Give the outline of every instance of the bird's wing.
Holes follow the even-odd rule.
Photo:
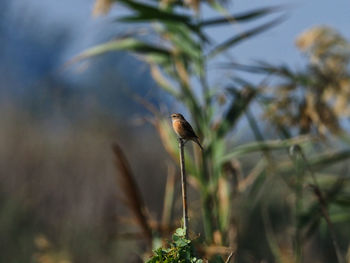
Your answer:
[[[195,133],[193,129],[190,124],[186,121],[184,121],[183,124],[185,129],[188,134],[187,133],[187,137],[198,138],[198,137]]]

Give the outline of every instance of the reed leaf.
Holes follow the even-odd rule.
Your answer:
[[[166,78],[163,74],[158,66],[154,64],[150,64],[151,74],[153,78],[157,83],[160,87],[169,93],[176,98],[179,98],[180,94],[179,93],[176,89]]]
[[[311,137],[307,136],[299,136],[301,137],[290,138],[292,139],[278,140],[267,140],[260,142],[254,142],[235,147],[235,149],[233,152],[229,153],[222,157],[221,161],[224,162],[231,160],[233,158],[245,155],[246,154],[263,151],[281,150],[285,150],[292,146],[296,144],[305,144],[310,143]]]
[[[155,22],[157,21],[162,23],[167,22],[175,22],[179,23],[184,24],[194,32],[198,33],[198,27],[192,23],[192,16],[188,15],[181,14],[177,14],[174,10],[169,11],[161,8],[157,6],[139,2],[127,0],[117,0],[126,6],[131,10],[135,11],[137,14],[122,17],[118,19],[118,21],[125,22]]]
[[[250,87],[246,88],[240,92],[234,93],[234,98],[231,104],[231,105],[224,116],[222,121],[218,129],[217,130],[217,135],[219,138],[225,136],[228,131],[236,124],[239,119],[239,118],[244,112],[257,94],[259,94],[257,90]]]
[[[311,169],[316,170],[326,167],[342,162],[350,158],[350,150],[349,151],[348,149],[340,151],[323,153],[316,156],[310,157],[308,157],[308,164]],[[286,162],[279,165],[278,168],[279,171],[285,173],[291,173],[293,170],[293,164],[289,162]]]
[[[224,52],[243,41],[247,40],[281,23],[285,18],[286,17],[282,16],[262,25],[256,27],[252,29],[248,30],[233,37],[216,46],[216,47],[209,52],[207,56],[210,58],[212,58],[215,56]]]
[[[172,214],[174,201],[174,197],[175,187],[176,177],[175,168],[172,164],[168,164],[168,173],[166,185],[165,189],[163,206],[162,221],[162,227],[170,228]]]
[[[118,144],[114,143],[112,147],[115,159],[115,165],[119,172],[117,176],[118,181],[120,185],[120,189],[123,191],[130,210],[134,215],[137,221],[143,232],[144,237],[148,240],[150,246],[151,245],[152,239],[152,232],[151,228],[149,224],[149,219],[147,213],[146,214],[147,209],[144,202],[139,189],[133,175],[129,164],[122,150]]]
[[[133,38],[128,37],[128,38],[117,39],[98,45],[86,50],[69,61],[66,65],[72,64],[85,59],[96,56],[104,54],[108,52],[113,52],[117,51],[126,50],[136,52],[140,54],[157,54],[170,56],[170,51],[165,48],[154,45],[149,44]]]
[[[199,22],[198,26],[201,28],[205,27],[218,26],[225,26],[232,23],[243,22],[249,22],[252,20],[263,17],[277,11],[281,11],[281,7],[262,7],[264,8],[260,8],[246,12],[241,13],[237,14],[228,15],[224,17],[214,18],[209,19]]]

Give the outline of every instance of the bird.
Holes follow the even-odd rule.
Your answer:
[[[175,114],[171,114],[172,124],[172,126],[175,132],[181,139],[185,140],[185,144],[188,140],[191,140],[198,144],[202,151],[203,149],[203,148],[199,141],[199,138],[195,133],[193,129],[189,123],[186,120],[182,114],[178,113],[173,113]]]

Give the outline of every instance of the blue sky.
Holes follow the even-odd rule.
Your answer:
[[[297,36],[304,30],[317,25],[327,25],[333,27],[343,35],[349,39],[350,35],[349,26],[350,28],[350,2],[345,0],[330,1],[326,0],[283,1],[273,0],[236,0],[233,8],[240,10],[253,8],[258,5],[262,6],[277,5],[286,5],[289,15],[288,19],[284,23],[269,31],[255,38],[255,40],[240,46],[235,55],[240,59],[259,58],[269,60],[273,62],[287,62],[292,65],[299,65],[302,63],[301,58],[295,47],[294,42]]]
[[[53,70],[76,54],[93,45],[110,39],[119,31],[124,29],[113,23],[113,14],[95,19],[91,15],[94,0],[24,0],[8,1],[10,9],[6,13],[8,36],[4,39],[9,42],[7,55],[12,63],[20,63],[22,71],[27,69],[36,76],[31,78],[34,82],[41,69],[45,68],[46,62],[51,67],[47,70]],[[342,0],[333,1],[319,0],[296,1],[286,0],[234,0],[230,6],[230,12],[235,13],[264,6],[285,5],[288,19],[278,26],[256,37],[252,40],[244,43],[235,48],[231,54],[233,58],[240,62],[250,62],[255,59],[268,61],[274,63],[286,63],[294,67],[299,67],[303,65],[303,59],[294,44],[297,35],[306,29],[316,25],[328,25],[335,28],[349,39],[350,33],[348,29],[350,25],[350,1]],[[27,45],[36,45],[37,43],[29,42],[24,49],[22,45],[16,45],[11,42],[24,42],[26,35],[31,34],[28,29],[32,29],[41,42],[50,39],[50,35],[59,29],[67,32],[67,40],[63,47],[59,50],[59,54],[54,57],[54,61],[40,60],[37,66],[30,53],[31,49]],[[245,27],[237,24],[229,28],[211,31],[218,42],[233,33],[241,32]],[[41,53],[34,49],[36,57]],[[76,78],[68,73],[65,77]],[[40,70],[35,71],[36,66],[40,67]],[[144,72],[144,67],[139,72]]]

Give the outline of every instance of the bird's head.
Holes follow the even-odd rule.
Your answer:
[[[184,118],[182,114],[178,113],[175,113],[171,115],[171,117],[173,121],[176,120],[184,120]]]

